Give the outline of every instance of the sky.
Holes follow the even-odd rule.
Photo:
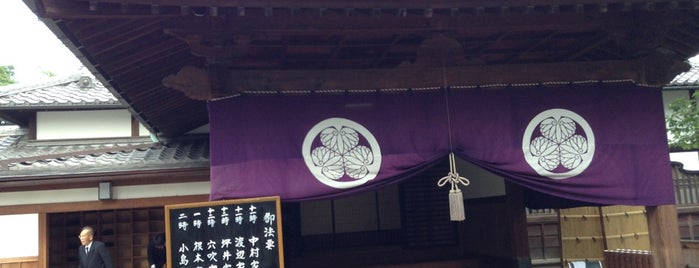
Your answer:
[[[32,82],[49,77],[43,73],[49,71],[58,76],[78,74],[83,65],[72,53],[38,18],[21,0],[0,0],[0,25],[2,25],[2,40],[0,40],[0,66],[13,65],[15,73],[14,80],[21,83]]]

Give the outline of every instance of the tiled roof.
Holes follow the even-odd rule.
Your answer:
[[[208,135],[189,135],[155,144],[146,138],[131,138],[49,142],[37,141],[28,142],[20,136],[10,136],[0,137],[0,179],[47,175],[84,174],[103,172],[119,172],[124,171],[203,167],[209,167],[209,150]]]
[[[0,109],[11,109],[35,107],[55,107],[57,108],[70,106],[76,108],[80,107],[89,109],[95,106],[106,106],[123,107],[116,97],[95,78],[86,74],[63,77],[59,77],[33,84],[14,84],[0,87]]]
[[[2,136],[4,137],[0,137],[0,152],[6,150],[16,142],[21,136]]]
[[[695,56],[689,60],[689,61],[692,66],[690,70],[686,72],[682,73],[677,76],[670,82],[668,86],[672,87],[673,86],[699,86],[699,56]]]
[[[148,138],[142,137],[45,141],[28,141],[25,136],[27,131],[17,126],[0,126],[0,182],[4,179],[18,179],[31,177],[130,171],[205,167],[209,167],[209,146],[208,135],[187,135],[176,139],[164,140],[156,144]],[[70,109],[118,108],[125,107],[101,83],[92,76],[83,74],[60,78],[55,78],[35,84],[16,84],[0,87],[0,109],[13,110],[42,108]]]

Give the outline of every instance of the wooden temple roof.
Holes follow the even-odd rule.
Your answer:
[[[174,137],[208,123],[206,100],[253,91],[284,91],[355,90],[430,87],[448,85],[478,85],[621,80],[660,86],[690,68],[687,59],[699,53],[699,0],[671,1],[519,0],[355,1],[323,0],[313,1],[274,0],[265,1],[231,0],[23,0],[82,61],[132,112],[143,124],[161,136]]]

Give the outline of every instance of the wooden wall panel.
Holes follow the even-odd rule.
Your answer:
[[[604,229],[606,237],[607,249],[625,249],[650,250],[650,241],[645,207],[639,206],[634,207],[630,206],[610,206],[602,208]]]
[[[639,250],[650,250],[651,248],[648,224],[645,207],[639,206],[607,206],[603,207],[582,207],[560,210],[560,222],[562,245],[562,257],[565,262],[580,260],[604,260],[604,250],[626,249]]]
[[[38,268],[39,266],[37,257],[19,257],[17,258],[6,258],[0,259],[0,268]]]
[[[560,222],[562,245],[562,257],[565,262],[579,260],[603,260],[603,252],[605,248],[603,228],[598,207],[577,207],[579,208],[563,209],[560,210]]]

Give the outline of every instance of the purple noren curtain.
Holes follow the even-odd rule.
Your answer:
[[[304,200],[330,198],[378,188],[409,177],[442,159],[452,150],[461,158],[534,191],[560,198],[596,204],[645,205],[674,204],[674,197],[660,89],[623,83],[462,89],[392,92],[368,94],[329,94],[245,96],[209,102],[211,145],[211,200],[278,195],[284,200]]]

